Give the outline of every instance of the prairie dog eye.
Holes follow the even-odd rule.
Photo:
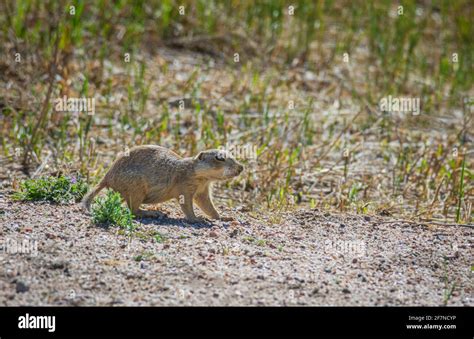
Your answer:
[[[225,157],[224,154],[218,153],[215,157],[216,160],[221,161],[225,161]]]

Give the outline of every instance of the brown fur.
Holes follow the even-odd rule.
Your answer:
[[[141,204],[157,204],[174,198],[178,200],[183,212],[188,220],[193,222],[202,221],[194,215],[193,200],[199,206],[201,210],[213,219],[221,219],[213,204],[211,193],[211,185],[212,181],[229,179],[238,175],[242,172],[243,166],[223,151],[217,150],[204,151],[192,158],[183,158],[172,151],[163,147],[151,145],[133,147],[127,155],[122,155],[118,157],[99,184],[90,191],[83,199],[83,205],[88,211],[94,197],[104,188],[110,188],[120,193],[134,215],[141,217],[157,216],[157,212],[139,209]]]

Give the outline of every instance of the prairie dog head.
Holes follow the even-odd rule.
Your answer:
[[[239,175],[243,171],[244,167],[233,158],[228,152],[222,150],[212,149],[210,150],[202,151],[194,158],[196,175],[199,177],[204,177],[213,180],[225,180]]]

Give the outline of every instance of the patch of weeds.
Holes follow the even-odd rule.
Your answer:
[[[109,190],[105,196],[97,198],[91,208],[92,219],[95,224],[100,224],[113,225],[130,230],[134,230],[133,220],[133,216],[128,207],[122,205],[122,201],[120,193]]]
[[[13,194],[12,198],[16,200],[25,201],[47,201],[60,204],[79,202],[86,193],[88,189],[88,185],[81,177],[67,176],[63,176],[57,177],[50,176],[33,179],[28,179],[20,183],[20,189]]]

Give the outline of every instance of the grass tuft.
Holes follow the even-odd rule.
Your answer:
[[[92,219],[95,224],[102,224],[118,226],[129,230],[134,230],[133,220],[133,216],[129,208],[122,205],[122,200],[119,193],[109,190],[105,196],[97,198],[91,208],[92,215]]]

